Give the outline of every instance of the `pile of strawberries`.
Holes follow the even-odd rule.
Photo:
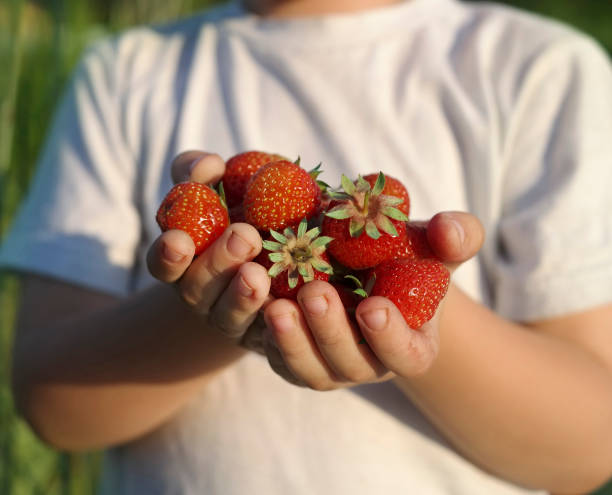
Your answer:
[[[225,174],[216,189],[200,183],[186,182],[175,185],[162,202],[156,217],[162,231],[180,229],[188,233],[196,244],[196,255],[201,253],[221,235],[230,222],[247,222],[258,229],[263,239],[263,250],[255,260],[267,268],[272,280],[270,292],[274,297],[295,299],[300,286],[314,280],[329,281],[335,288],[350,315],[362,298],[375,295],[387,297],[398,307],[410,328],[417,329],[430,320],[448,288],[450,275],[446,267],[434,254],[429,246],[424,226],[409,221],[410,198],[404,184],[382,173],[365,175],[352,180],[342,175],[341,188],[333,189],[318,179],[321,167],[308,171],[300,166],[299,160],[292,162],[278,155],[257,151],[249,151],[236,155],[227,161]]]

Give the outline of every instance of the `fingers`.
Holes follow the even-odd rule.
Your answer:
[[[171,165],[171,175],[174,183],[183,182],[188,180],[207,184],[211,183],[215,183],[220,180],[225,170],[225,164],[222,158],[217,154],[193,150],[184,152],[176,156]]]
[[[177,283],[179,291],[186,302],[199,314],[206,315],[210,312],[210,309],[230,282],[242,264],[253,259],[261,250],[261,238],[255,228],[247,224],[237,223],[229,226],[225,231],[207,250],[194,260]],[[236,286],[234,291],[239,292],[240,286]]]
[[[374,296],[362,301],[356,309],[356,317],[364,337],[370,347],[384,366],[398,375],[403,377],[419,375],[427,371],[437,356],[439,347],[437,317],[427,323],[419,330],[409,328],[400,312],[394,304],[386,298]]]
[[[178,280],[189,266],[193,258],[195,250],[195,246],[192,240],[188,234],[180,230],[171,230],[162,233],[150,247],[147,254],[147,264],[150,272],[154,277],[163,282],[172,283]]]
[[[361,343],[361,336],[350,323],[334,288],[325,282],[316,281],[305,285],[298,295],[298,303],[287,300],[277,300],[269,304],[265,312],[265,319],[277,349],[268,348],[272,353],[267,356],[276,371],[290,381],[302,383],[316,390],[328,390],[354,383],[362,383],[376,381],[384,377],[387,371],[366,344]],[[274,357],[275,353],[280,355],[293,380],[279,370],[283,369]]]
[[[267,344],[268,359],[274,371],[293,383],[302,383],[315,390],[329,390],[335,388],[335,376],[319,352],[312,336],[308,330],[307,325],[296,302],[285,299],[280,299],[274,301],[267,306],[264,314],[265,320],[275,345]],[[275,356],[275,351],[278,351],[279,357]],[[282,356],[282,362],[277,358]],[[282,372],[285,367],[288,372]]]
[[[333,372],[340,380],[359,383],[376,380],[384,370],[367,345],[362,345],[362,335],[350,322],[340,300],[336,290],[329,284],[319,281],[315,281],[305,285],[298,295],[298,301],[307,324],[317,345],[319,351]]]
[[[428,240],[433,250],[448,266],[452,270],[462,263],[473,257],[480,249],[484,241],[484,229],[478,218],[470,214],[462,212],[444,212],[436,214],[427,224],[427,233]]]
[[[248,262],[240,266],[227,288],[220,296],[211,309],[209,320],[224,334],[232,338],[244,335],[256,318],[259,310],[268,295],[270,284],[270,279],[265,268],[257,263]]]

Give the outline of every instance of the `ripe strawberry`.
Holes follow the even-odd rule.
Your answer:
[[[427,229],[425,224],[414,222],[405,222],[405,232],[400,235],[402,242],[396,244],[390,253],[388,259],[400,259],[423,258],[437,258],[430,246],[427,237]]]
[[[306,283],[315,280],[328,280],[333,271],[325,250],[331,239],[326,237],[319,237],[320,229],[316,227],[308,230],[306,218],[300,222],[296,235],[290,227],[286,228],[282,234],[273,230],[270,231],[270,238],[263,241],[263,250],[255,260],[268,269],[268,273],[272,277],[270,292],[274,297],[296,299],[298,290]]]
[[[247,183],[255,172],[264,165],[285,158],[279,155],[260,151],[246,151],[233,156],[226,163],[226,169],[222,179],[225,191],[227,204],[230,209],[233,207],[241,204],[246,190]]]
[[[385,174],[385,185],[381,193],[382,195],[394,196],[403,199],[403,202],[397,205],[397,209],[401,211],[407,216],[409,215],[410,205],[410,199],[409,194],[406,188],[399,180]],[[369,183],[371,187],[374,187],[379,174],[368,174],[362,178]]]
[[[433,259],[391,260],[383,263],[372,270],[375,280],[370,293],[371,296],[382,296],[388,298],[398,307],[408,325],[413,329],[417,329],[432,318],[440,302],[445,295],[449,286],[450,274],[447,268],[440,261]]]
[[[281,160],[264,165],[254,174],[248,184],[243,203],[245,220],[263,232],[272,229],[279,230],[289,226],[296,226],[303,217],[308,219],[317,214],[321,198],[321,191],[316,179],[319,172],[316,168],[312,174],[301,168],[299,164],[290,162],[286,160]]]
[[[405,238],[407,216],[395,207],[402,202],[401,198],[380,194],[385,185],[385,177],[381,172],[373,188],[361,177],[355,184],[343,175],[342,183],[345,193],[336,193],[322,223],[323,234],[335,239],[329,246],[329,253],[342,264],[353,269],[363,269],[372,267],[393,256],[393,253],[401,251]]]
[[[173,229],[183,230],[190,235],[196,247],[195,256],[199,255],[215,240],[221,235],[229,224],[228,212],[223,199],[211,188],[204,184],[193,182],[184,182],[175,185],[164,198],[156,214],[156,220],[162,231]]]

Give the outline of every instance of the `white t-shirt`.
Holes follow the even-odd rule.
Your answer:
[[[59,109],[29,196],[0,252],[2,265],[41,273],[124,297],[153,283],[144,263],[146,248],[159,232],[154,217],[159,201],[171,186],[169,163],[176,154],[189,148],[216,151],[226,158],[241,150],[260,149],[300,158],[305,167],[323,162],[325,180],[337,184],[341,171],[349,176],[381,170],[402,180],[411,192],[412,218],[425,219],[442,210],[467,210],[481,218],[488,232],[481,256],[463,265],[453,277],[469,294],[507,318],[524,321],[583,310],[612,300],[612,138],[612,72],[606,55],[593,41],[565,26],[498,5],[460,3],[454,0],[414,0],[365,12],[291,20],[263,20],[242,11],[237,2],[171,25],[137,28],[98,44],[86,54]],[[104,494],[350,494],[520,494],[522,489],[491,476],[460,457],[391,383],[320,393],[287,384],[270,370],[264,358],[251,354],[227,370],[175,418],[155,432],[108,453],[104,477]]]

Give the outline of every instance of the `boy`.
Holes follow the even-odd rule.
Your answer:
[[[28,200],[2,250],[2,263],[23,272],[24,294],[15,350],[14,387],[18,407],[41,437],[60,449],[110,448],[103,480],[103,493],[416,493],[517,494],[535,490],[567,493],[591,490],[610,476],[612,463],[612,357],[609,236],[612,110],[610,62],[590,40],[562,26],[497,6],[468,5],[449,0],[375,1],[255,0],[228,4],[205,15],[164,27],[136,29],[98,46],[85,57],[60,108]],[[322,282],[303,287],[297,304],[284,300],[266,301],[269,281],[264,269],[251,261],[261,249],[261,238],[250,225],[236,223],[203,255],[191,264],[192,242],[178,230],[158,236],[153,213],[173,180],[215,181],[224,173],[223,158],[253,147],[300,158],[304,164],[323,162],[328,177],[383,171],[402,180],[411,192],[412,218],[430,219],[427,232],[433,248],[454,272],[452,285],[437,316],[417,332],[409,330],[390,301],[371,297],[359,306],[356,318],[369,346],[358,345],[332,287]],[[239,345],[249,334],[262,337],[267,360]]]

